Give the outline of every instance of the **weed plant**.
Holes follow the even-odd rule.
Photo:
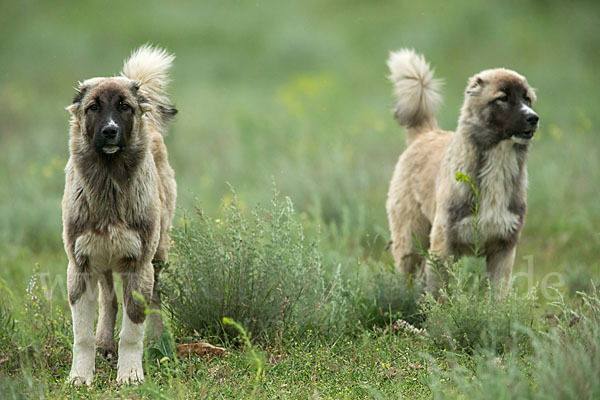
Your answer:
[[[425,296],[422,309],[426,319],[425,326],[430,338],[439,349],[445,350],[473,352],[473,350],[492,350],[500,355],[513,348],[526,351],[530,344],[530,336],[527,331],[537,329],[536,298],[536,288],[522,296],[515,290],[511,290],[505,298],[500,296],[497,289],[487,282],[480,282],[472,277],[475,273],[469,259],[449,265],[447,286],[441,289],[438,299],[434,299],[430,293]]]
[[[349,259],[337,263],[328,271],[324,270],[317,237],[306,238],[304,229],[289,199],[281,199],[275,195],[268,209],[258,207],[246,218],[234,196],[233,202],[225,206],[224,219],[213,219],[198,209],[195,215],[185,217],[183,226],[174,230],[173,262],[161,280],[165,286],[165,303],[175,325],[188,334],[198,333],[204,337],[217,337],[224,340],[228,333],[236,335],[237,331],[222,325],[222,318],[227,317],[239,322],[253,339],[263,340],[292,332],[319,331],[324,339],[337,339],[340,335],[358,333],[357,328],[392,325],[399,317],[418,324],[421,317],[417,302],[421,287],[415,282],[408,283],[405,278],[378,262],[371,262],[366,268]],[[350,277],[344,275],[344,269],[356,271],[362,269],[368,270],[366,275],[360,274]]]
[[[600,291],[595,286],[590,293],[578,292],[579,305],[570,307],[562,298],[559,302],[552,303],[556,311],[554,318],[556,325],[545,333],[530,332],[532,339],[532,351],[523,355],[516,352],[506,353],[504,358],[499,358],[490,352],[484,352],[474,355],[472,361],[465,366],[455,364],[453,369],[445,372],[435,368],[429,380],[429,386],[436,398],[462,399],[467,392],[470,399],[565,399],[600,399],[600,308]]]
[[[421,283],[416,279],[413,280],[391,269],[389,265],[385,265],[381,263],[372,263],[371,265],[367,265],[369,276],[361,285],[362,290],[356,290],[354,298],[355,308],[355,313],[360,316],[363,326],[370,328],[374,326],[381,328],[392,325],[399,319],[403,319],[413,325],[421,326],[425,317],[420,309],[419,301],[422,291]]]
[[[303,229],[295,214],[290,198],[281,200],[276,193],[269,208],[256,208],[248,218],[242,213],[236,199],[225,207],[224,219],[212,219],[199,210],[196,215],[186,217],[183,226],[175,229],[172,236],[175,242],[173,262],[164,276],[166,305],[176,325],[188,333],[199,332],[202,336],[225,338],[226,334],[237,332],[222,324],[222,317],[231,318],[245,327],[250,337],[260,340],[279,335],[291,328],[303,329],[314,320],[321,307],[321,300],[325,292],[321,262],[316,242],[311,242],[304,237]]]

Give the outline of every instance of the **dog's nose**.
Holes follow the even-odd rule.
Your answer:
[[[526,116],[526,121],[532,125],[536,125],[539,120],[539,119],[538,115],[534,113],[531,113]]]
[[[106,125],[101,131],[102,136],[106,139],[113,139],[118,136],[119,130],[120,130],[118,126],[114,125]]]

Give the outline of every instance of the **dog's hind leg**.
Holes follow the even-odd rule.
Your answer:
[[[121,384],[142,382],[144,378],[142,362],[143,354],[143,346],[147,306],[151,298],[154,278],[152,263],[148,262],[140,265],[132,265],[130,269],[135,272],[122,273],[124,308],[122,326],[119,338],[117,382]]]
[[[170,236],[168,231],[164,227],[170,227],[170,219],[167,210],[163,210],[161,218],[161,226],[163,227],[157,249],[152,261],[153,273],[154,278],[152,292],[152,296],[150,302],[150,312],[148,316],[149,324],[147,340],[151,341],[160,335],[164,329],[161,302],[161,294],[160,290],[159,277],[162,270],[166,265],[168,257],[168,251],[170,244]]]
[[[396,270],[409,276],[414,276],[419,274],[418,267],[422,262],[423,258],[420,252],[421,249],[425,251],[429,248],[429,240],[430,224],[428,220],[419,209],[419,205],[415,202],[406,201],[392,202],[388,201],[388,216],[392,241],[392,253]]]
[[[176,192],[176,187],[173,171],[168,163],[165,149],[161,136],[154,138],[156,143],[159,143],[153,151],[153,154],[158,167],[161,185],[160,196],[162,207],[161,212],[160,235],[158,245],[152,260],[154,272],[154,286],[150,303],[149,326],[147,340],[150,341],[160,335],[164,329],[161,302],[161,294],[159,277],[162,270],[167,264],[168,260],[168,253],[171,243],[170,233],[175,206]]]
[[[69,296],[69,302],[73,319],[73,329],[74,339],[72,364],[69,377],[69,381],[77,385],[85,384],[89,386],[92,382],[95,368],[95,348],[94,325],[97,302],[97,277],[86,272],[82,272],[70,261],[67,273],[67,285]]]
[[[98,285],[100,290],[99,303],[99,316],[96,334],[96,345],[101,350],[104,357],[110,359],[114,357],[115,353],[115,343],[114,332],[116,317],[118,309],[118,304],[114,284],[112,271],[108,271],[99,277]]]
[[[165,265],[165,261],[155,258],[152,262],[154,269],[154,282],[151,301],[150,302],[149,324],[147,340],[149,341],[159,336],[164,329],[160,294],[159,277],[160,273]]]
[[[431,231],[431,246],[429,252],[429,256],[425,266],[425,273],[426,283],[425,287],[426,291],[436,296],[443,283],[447,281],[448,275],[447,271],[448,263],[454,261],[450,256],[457,256],[456,252],[452,250],[446,236],[444,226],[439,222],[441,218],[437,216]]]

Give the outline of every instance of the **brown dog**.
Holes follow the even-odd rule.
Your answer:
[[[163,137],[166,131],[166,124],[177,112],[164,93],[168,70],[174,58],[163,51],[146,45],[137,50],[125,64],[121,76],[89,79],[80,84],[72,105],[67,108],[71,114],[70,157],[66,167],[66,185],[62,204],[63,216],[63,239],[69,262],[67,274],[68,295],[73,317],[74,346],[70,380],[77,384],[91,384],[94,372],[96,344],[107,356],[115,352],[114,330],[117,304],[112,272],[122,274],[124,307],[122,329],[120,334],[117,381],[121,383],[143,381],[142,357],[145,320],[145,303],[159,308],[156,286],[160,270],[166,261],[170,242],[169,236],[176,198],[176,187],[173,171],[169,165]],[[96,311],[98,285],[100,289],[100,311],[96,336],[93,331]]]
[[[424,58],[411,50],[403,49],[391,54],[388,63],[396,97],[395,116],[408,132],[407,145],[396,166],[388,193],[387,210],[391,233],[393,254],[397,270],[409,274],[416,273],[421,261],[413,236],[432,254],[442,260],[473,253],[473,246],[477,237],[481,254],[486,257],[487,272],[496,284],[503,284],[504,294],[509,288],[516,247],[525,220],[527,175],[525,163],[531,139],[538,126],[538,116],[531,108],[536,96],[525,78],[513,71],[502,69],[485,70],[469,79],[456,133],[439,129],[435,116],[435,109],[441,99],[438,93],[440,82],[433,78],[433,74]],[[425,263],[426,289],[436,292],[440,285],[439,274],[430,263]],[[479,202],[476,231],[474,221],[475,195],[470,185],[455,180],[457,171],[469,175],[479,192]]]

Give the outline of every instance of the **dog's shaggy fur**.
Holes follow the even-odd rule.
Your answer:
[[[441,99],[438,90],[440,85],[423,56],[407,49],[391,53],[388,62],[396,97],[395,116],[408,133],[407,146],[396,165],[388,193],[387,210],[392,240],[392,250],[397,270],[409,274],[419,273],[422,259],[417,248],[416,240],[435,257],[443,261],[472,253],[475,239],[474,213],[475,197],[470,185],[455,180],[457,171],[469,175],[479,192],[479,201],[477,233],[481,254],[486,257],[488,273],[496,284],[502,284],[504,292],[509,288],[516,247],[525,220],[527,175],[525,163],[531,139],[538,126],[538,116],[531,108],[536,96],[524,77],[513,71],[502,69],[485,70],[469,79],[456,133],[440,130],[435,118],[435,110]],[[425,263],[426,288],[430,291],[437,291],[441,284],[438,273],[430,263]]]
[[[163,139],[167,123],[177,112],[166,96],[167,72],[174,58],[164,51],[146,45],[138,49],[124,65],[121,76],[89,79],[80,84],[72,104],[66,109],[71,113],[69,150],[70,157],[66,167],[66,185],[62,204],[63,216],[63,239],[68,259],[67,283],[74,330],[73,358],[70,380],[77,384],[92,384],[97,345],[107,357],[115,353],[114,331],[117,306],[112,271],[122,274],[124,310],[119,344],[117,382],[122,383],[143,381],[142,361],[146,303],[157,309],[160,305],[156,285],[161,267],[166,263],[170,240],[170,231],[176,198],[174,173],[167,160],[167,152]],[[97,287],[99,287],[100,309],[96,336],[93,331],[97,300]],[[160,319],[151,319],[153,333],[161,329]]]

